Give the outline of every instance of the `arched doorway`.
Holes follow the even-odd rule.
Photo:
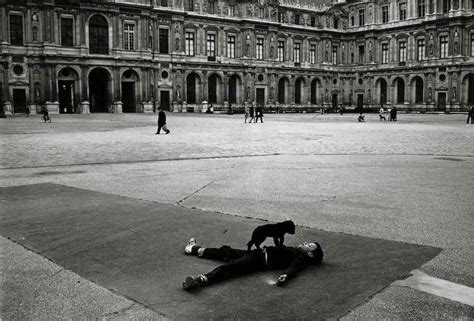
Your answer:
[[[412,80],[412,86],[414,85],[413,91],[413,96],[414,100],[413,100],[415,104],[422,104],[424,100],[424,83],[422,78],[418,76]]]
[[[129,113],[136,112],[136,106],[138,87],[139,76],[134,70],[128,69],[122,74],[121,79],[121,100],[123,104],[122,109],[124,113]]]
[[[58,89],[59,111],[61,113],[75,113],[76,108],[76,100],[75,95],[76,95],[78,75],[76,71],[71,68],[68,67],[61,69],[58,75]]]
[[[405,83],[403,79],[399,78],[398,77],[395,81],[396,99],[397,97],[396,103],[399,104],[404,104],[405,100]]]
[[[284,77],[283,77],[279,80],[278,85],[278,101],[280,104],[284,104],[287,103],[287,93],[289,82],[288,78]]]
[[[228,89],[228,95],[229,95],[228,99],[230,104],[237,104],[240,100],[240,93],[239,88],[240,84],[240,80],[239,76],[234,74],[229,78]]]
[[[378,93],[378,103],[382,106],[386,104],[387,102],[387,83],[385,79],[381,78],[378,81],[378,87],[377,85]]]
[[[295,100],[295,104],[302,104],[304,100],[304,87],[305,83],[303,78],[299,77],[295,82],[294,93]]]
[[[218,104],[221,100],[221,93],[220,95],[221,90],[222,82],[220,77],[216,74],[212,74],[208,79],[208,102],[214,104]]]
[[[474,106],[474,74],[469,74],[464,77],[462,84],[463,88],[463,93],[460,94],[463,95],[462,100],[469,106]]]
[[[106,19],[101,15],[95,14],[89,21],[89,52],[92,54],[108,54],[109,47],[108,34],[108,24]]]
[[[109,111],[110,98],[111,88],[111,80],[110,75],[105,69],[101,68],[96,68],[90,72],[88,81],[89,91],[90,109],[91,113],[105,113]]]
[[[199,100],[200,93],[199,88],[200,90],[200,79],[199,77],[196,73],[192,73],[187,76],[186,81],[186,102],[189,104],[194,104],[199,103],[198,98]]]
[[[319,79],[314,79],[311,83],[311,93],[310,98],[311,104],[317,104],[318,92],[320,87],[320,83]]]

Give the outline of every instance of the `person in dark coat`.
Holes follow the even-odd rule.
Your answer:
[[[249,111],[249,116],[250,118],[249,123],[252,123],[253,119],[255,122],[255,108],[252,106],[250,106]]]
[[[390,121],[397,121],[397,108],[394,106],[390,111]]]
[[[167,127],[166,122],[166,115],[164,111],[159,107],[158,110],[159,110],[158,117],[158,126],[156,134],[160,134],[161,129],[163,129],[164,130],[167,135],[168,133],[169,135],[170,131]]]
[[[468,125],[470,121],[472,125],[474,122],[474,107],[472,106],[471,106],[468,112],[468,117],[466,122]]]
[[[250,251],[239,249],[234,249],[229,246],[225,245],[219,248],[204,248],[198,245],[195,239],[191,238],[185,248],[186,254],[214,260],[220,260],[226,262],[208,273],[196,276],[189,276],[184,280],[182,285],[184,289],[188,291],[232,278],[249,274],[254,272],[268,270],[283,269],[284,271],[278,278],[276,282],[278,286],[284,285],[287,281],[297,276],[299,272],[303,270],[310,265],[317,265],[321,264],[324,254],[320,245],[316,242],[306,242],[294,247],[278,246],[276,247],[272,246],[266,247],[262,250],[257,249]]]
[[[48,120],[49,122],[50,123],[51,123],[51,119],[49,115],[49,111],[48,111],[47,107],[43,107],[42,110],[43,117],[43,121],[46,123]]]

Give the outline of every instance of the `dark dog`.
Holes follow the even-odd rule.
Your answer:
[[[265,240],[268,237],[272,237],[274,241],[275,246],[279,246],[283,245],[284,241],[284,234],[287,233],[291,234],[295,234],[295,225],[293,221],[289,220],[274,224],[268,224],[259,226],[253,231],[251,239],[247,244],[249,252],[251,249],[252,245],[255,245],[257,249],[261,250],[260,246]]]

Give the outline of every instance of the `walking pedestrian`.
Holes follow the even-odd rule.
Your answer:
[[[249,123],[252,123],[252,120],[255,120],[255,110],[254,106],[251,106],[249,109],[249,116],[250,118]]]
[[[259,105],[256,109],[256,116],[255,123],[257,123],[260,118],[261,123],[263,123],[263,108],[260,106]]]
[[[46,123],[48,120],[50,124],[51,123],[51,119],[49,115],[49,112],[46,106],[45,105],[42,109],[43,119],[43,121]]]
[[[160,134],[161,129],[165,130],[165,134],[169,134],[170,132],[170,131],[167,127],[166,120],[166,116],[165,112],[160,108],[162,107],[158,107],[158,112],[159,110],[158,117],[158,126],[156,134]]]
[[[390,113],[390,120],[393,121],[397,121],[397,109],[395,105],[391,110]]]
[[[249,107],[247,103],[245,103],[244,112],[245,112],[245,116],[244,123],[246,123],[248,118],[249,118],[250,114]]]
[[[468,125],[470,121],[471,124],[474,124],[474,106],[471,106],[468,112],[468,117],[466,122]]]

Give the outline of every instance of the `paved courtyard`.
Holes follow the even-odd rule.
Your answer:
[[[325,304],[338,306],[333,312],[324,310],[325,316],[346,319],[427,317],[432,318],[474,318],[474,241],[473,183],[474,167],[474,126],[465,124],[465,114],[399,114],[399,122],[380,122],[376,114],[367,114],[365,123],[356,122],[356,114],[271,114],[265,115],[263,124],[243,124],[243,115],[171,114],[167,115],[171,135],[156,135],[156,115],[132,114],[52,115],[52,124],[42,123],[39,115],[0,119],[0,187],[5,189],[1,199],[10,211],[0,216],[1,253],[0,270],[3,280],[9,276],[18,283],[2,286],[2,315],[7,319],[16,313],[26,317],[38,316],[128,318],[192,318],[193,314],[181,315],[173,308],[183,299],[178,291],[169,295],[175,300],[153,300],[139,291],[129,291],[131,286],[111,284],[84,268],[84,261],[71,262],[59,251],[46,256],[52,245],[44,244],[33,227],[41,221],[32,212],[19,220],[19,216],[35,207],[45,209],[44,220],[52,225],[55,209],[67,212],[65,198],[59,204],[43,203],[50,193],[36,194],[24,188],[17,191],[19,195],[36,197],[13,199],[14,187],[36,184],[42,191],[61,190],[73,199],[76,192],[67,188],[99,193],[101,201],[114,202],[110,195],[135,202],[130,208],[159,207],[174,212],[189,211],[210,221],[221,220],[236,229],[240,226],[246,232],[236,233],[229,227],[229,234],[244,241],[257,222],[252,220],[279,221],[290,217],[308,235],[322,237],[328,250],[328,264],[321,273],[330,278],[329,267],[340,268],[341,275],[349,275],[363,264],[341,250],[345,243],[363,244],[364,270],[383,268],[384,253],[393,253],[393,266],[406,264],[395,250],[397,244],[405,248],[405,257],[420,257],[420,262],[411,260],[410,271],[384,272],[392,277],[379,282],[368,272],[362,275],[358,300],[347,299],[343,305],[330,300]],[[53,292],[64,294],[62,301],[38,289],[37,296],[46,299],[26,300],[27,286],[35,277],[33,270],[45,272],[45,279],[64,271]],[[232,237],[206,230],[197,219],[194,236],[177,230],[176,252],[166,252],[177,264],[181,262],[181,247],[191,235],[205,242],[230,242]],[[274,318],[269,309],[263,309],[250,317]],[[206,310],[199,316],[212,318],[227,315]],[[186,298],[210,307],[204,292],[200,298]],[[70,292],[79,279],[88,287]],[[318,313],[310,311],[299,316],[313,319]],[[78,190],[77,199],[93,199]],[[74,304],[73,294],[81,298],[82,305]],[[58,242],[71,242],[72,234]],[[359,249],[348,244],[350,250],[356,253]],[[294,287],[287,293],[298,294]],[[78,212],[84,205],[75,204]],[[305,309],[309,306],[303,302],[300,307]],[[187,227],[186,233],[191,234],[193,230]]]

